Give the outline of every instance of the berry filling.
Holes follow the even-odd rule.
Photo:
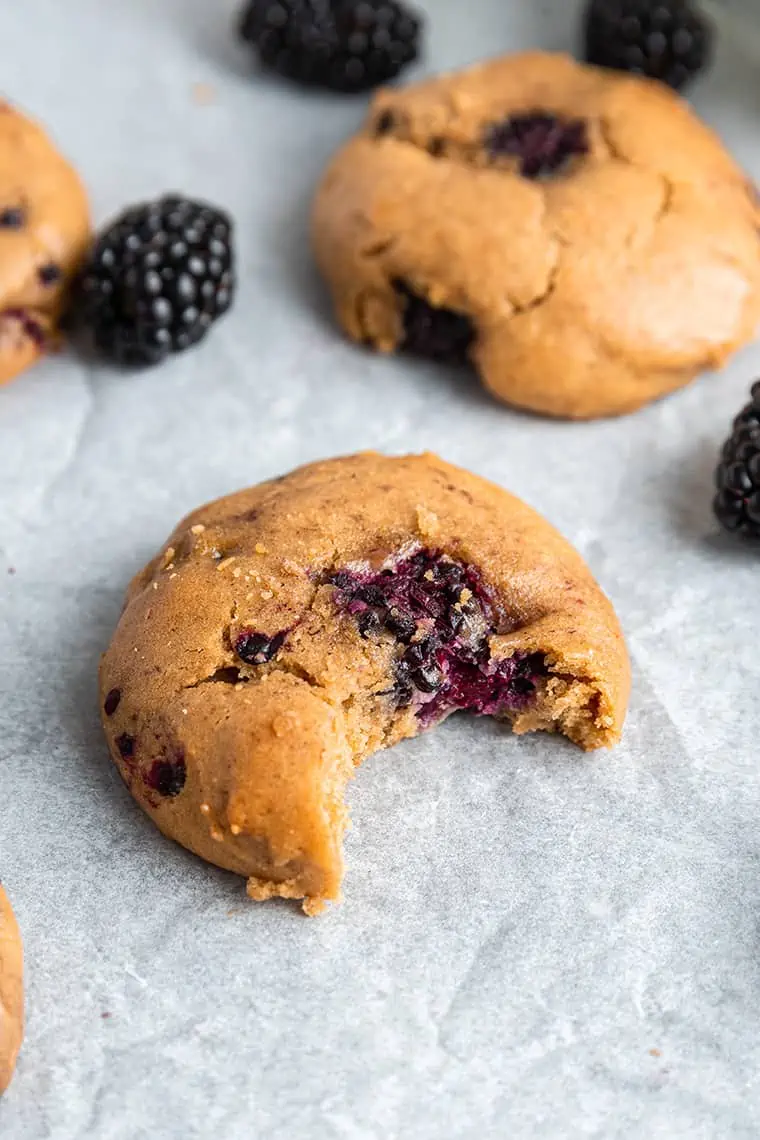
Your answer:
[[[163,797],[171,798],[178,796],[183,790],[186,780],[186,767],[183,753],[179,751],[175,757],[155,760],[144,777],[145,785]]]
[[[244,630],[235,638],[234,649],[236,654],[244,662],[249,665],[263,665],[270,661],[277,653],[284,643],[287,635],[287,631],[281,631],[272,637],[252,630]]]
[[[106,696],[104,703],[104,711],[107,716],[112,716],[116,711],[119,705],[121,698],[121,691],[117,688],[115,688],[110,690]]]
[[[18,307],[10,308],[0,311],[0,321],[12,321],[20,325],[22,332],[41,349],[45,348],[47,340],[45,331],[42,325],[32,314],[30,310]]]
[[[38,277],[42,285],[49,286],[59,281],[62,277],[62,269],[55,263],[51,262],[40,267],[38,271]]]
[[[122,758],[129,759],[134,756],[135,748],[135,737],[125,733],[117,737],[115,742]]]
[[[401,346],[404,350],[433,360],[461,365],[467,362],[469,351],[475,338],[475,329],[467,316],[445,308],[437,308],[416,294],[403,281],[395,280],[392,285],[403,300],[404,339]]]
[[[25,213],[22,207],[7,207],[0,210],[0,228],[9,229],[19,229],[23,226],[25,219]]]
[[[496,715],[526,707],[536,690],[536,683],[548,673],[541,655],[521,653],[500,661],[491,658],[490,637],[497,631],[495,608],[489,592],[477,571],[440,553],[423,549],[385,566],[380,572],[344,569],[330,575],[326,581],[335,588],[336,605],[355,620],[363,638],[391,635],[398,644],[391,694],[398,709],[414,705],[418,717],[426,728],[455,710],[467,710],[483,715]]]
[[[501,123],[491,124],[486,130],[485,145],[492,158],[511,157],[518,159],[520,173],[524,178],[535,179],[556,175],[564,169],[572,158],[586,155],[589,150],[587,123],[579,119],[571,120],[547,113],[538,111],[509,117]]]

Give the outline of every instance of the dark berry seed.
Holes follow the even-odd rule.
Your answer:
[[[428,693],[433,693],[438,691],[444,683],[444,676],[439,666],[432,661],[423,665],[413,673],[413,679],[416,686],[421,692]]]
[[[375,634],[379,633],[382,629],[382,623],[380,618],[374,610],[367,610],[359,615],[357,621],[357,625],[361,635],[365,639]]]
[[[147,786],[162,796],[168,798],[173,798],[180,794],[185,786],[187,774],[183,753],[179,753],[176,757],[169,759],[161,759],[154,762],[145,777],[145,782]]]
[[[396,120],[394,114],[389,110],[385,110],[378,118],[375,125],[375,134],[379,137],[386,135],[392,132],[396,125]]]
[[[135,748],[135,737],[125,733],[116,738],[116,745],[122,757],[125,759],[131,758],[134,754]]]
[[[399,641],[404,642],[411,641],[415,634],[417,629],[417,625],[415,620],[410,615],[403,613],[396,607],[391,607],[389,610],[385,619],[385,626]]]
[[[104,711],[107,716],[112,716],[116,711],[119,705],[121,698],[121,691],[117,688],[113,688],[107,693],[104,703]]]
[[[45,286],[51,285],[59,281],[63,275],[60,266],[51,262],[39,268],[38,273],[38,277],[41,283]]]
[[[284,644],[287,634],[283,631],[271,637],[267,635],[251,631],[243,631],[235,641],[235,653],[248,665],[263,665],[272,659]]]
[[[25,212],[22,207],[6,207],[0,211],[0,228],[13,229],[19,229],[24,225],[26,218]]]

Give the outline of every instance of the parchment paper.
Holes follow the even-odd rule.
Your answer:
[[[0,1108],[1,1140],[192,1140],[219,1135],[232,1140],[489,1140],[497,1138],[756,1138],[760,1133],[760,851],[758,553],[718,536],[710,512],[712,472],[720,445],[760,366],[758,348],[742,354],[726,372],[625,420],[584,425],[553,423],[504,410],[470,381],[435,367],[366,355],[342,341],[311,265],[306,236],[306,207],[323,162],[362,118],[364,100],[305,94],[256,74],[231,34],[232,0],[4,0],[0,28],[3,88],[47,124],[87,178],[98,224],[131,202],[175,188],[225,204],[237,219],[241,283],[236,307],[202,347],[156,370],[130,377],[62,355],[0,391],[0,869],[26,936],[29,1028],[16,1080]],[[345,904],[320,920],[305,920],[294,905],[248,905],[241,880],[209,867],[164,839],[134,805],[108,760],[97,720],[96,663],[117,619],[125,584],[184,512],[202,501],[316,458],[366,447],[402,452],[430,447],[523,495],[576,543],[619,608],[634,661],[634,691],[624,742],[614,753],[585,757],[557,738],[513,738],[490,723],[458,716],[437,732],[368,761],[349,793],[353,817]],[[579,6],[560,0],[428,0],[430,50],[418,74],[524,46],[573,47]],[[722,40],[717,67],[694,91],[694,100],[756,176],[760,175],[760,67],[737,23]]]

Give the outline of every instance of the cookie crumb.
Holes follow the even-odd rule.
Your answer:
[[[194,82],[191,89],[193,101],[200,106],[206,106],[215,102],[216,98],[216,91],[212,85],[204,82]]]
[[[660,1049],[654,1048],[649,1050],[649,1054],[654,1057],[661,1057],[662,1054]]]
[[[206,527],[202,524],[199,523],[194,525],[190,528],[193,535],[199,535],[205,532]]]

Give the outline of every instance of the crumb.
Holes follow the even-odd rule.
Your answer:
[[[203,524],[195,524],[190,528],[193,535],[199,535],[204,532],[206,528]]]
[[[656,1048],[653,1048],[649,1050],[649,1054],[654,1057],[659,1057],[662,1055],[660,1050]]]
[[[7,573],[10,575],[15,575],[16,571],[16,568],[10,565],[7,569]]]
[[[105,1020],[110,1019],[112,1016],[111,1012],[107,1011],[105,1011],[101,1013],[101,1018]]]
[[[268,553],[267,547],[261,543],[256,543],[255,548],[256,553],[260,554],[264,554]]]
[[[193,100],[197,105],[204,106],[214,103],[216,99],[216,92],[213,86],[204,82],[197,82],[192,85],[191,91]]]

